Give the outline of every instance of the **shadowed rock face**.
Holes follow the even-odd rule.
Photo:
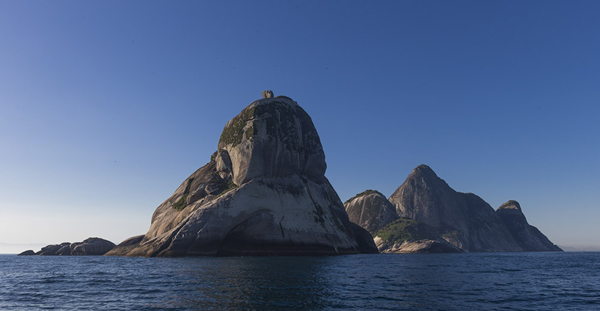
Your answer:
[[[219,140],[218,149],[211,158],[210,162],[195,172],[182,183],[172,196],[160,205],[153,214],[151,226],[145,236],[127,239],[107,255],[150,256],[252,255],[283,255],[348,254],[366,250],[376,251],[374,245],[359,244],[365,239],[357,238],[369,234],[363,229],[352,226],[337,194],[324,175],[326,168],[325,158],[318,134],[308,114],[292,100],[283,96],[255,101],[227,123]]]
[[[442,237],[451,244],[463,250],[472,252],[491,251],[505,252],[510,251],[523,251],[519,246],[491,206],[479,197],[475,195],[456,192],[443,180],[436,175],[431,168],[425,165],[420,165],[410,174],[406,180],[392,195],[388,200],[394,205],[399,216],[415,220],[437,229]]]
[[[346,202],[344,206],[351,222],[359,225],[373,235],[379,230],[389,223],[399,218],[395,208],[384,195],[377,191],[371,190],[366,191],[357,195]]]
[[[66,242],[59,244],[49,245],[42,248],[39,252],[35,253],[30,250],[24,252],[18,255],[60,255],[64,256],[69,255],[103,255],[115,247],[115,244],[109,241],[99,238],[89,238],[81,242],[72,243]]]
[[[497,214],[509,230],[516,242],[526,251],[563,251],[559,247],[554,244],[534,226],[529,225],[519,203],[513,200],[510,200],[499,207],[496,211]]]

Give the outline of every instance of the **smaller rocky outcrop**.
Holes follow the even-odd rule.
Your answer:
[[[344,204],[344,207],[351,222],[359,225],[373,235],[385,226],[395,220],[399,218],[395,206],[391,204],[385,196],[376,190],[367,190],[347,200]]]
[[[379,251],[383,253],[453,253],[462,252],[462,250],[451,244],[444,239],[448,237],[440,235],[438,228],[436,228],[415,220],[404,218],[400,218],[390,223],[376,233],[374,241]]]
[[[263,99],[268,98],[273,98],[274,96],[274,94],[272,90],[264,90],[266,91],[262,91],[262,95]]]
[[[124,253],[128,253],[139,246],[140,242],[142,241],[145,236],[146,235],[139,235],[127,239],[120,243],[115,247],[109,251],[104,255],[109,256],[118,256]]]
[[[26,256],[35,255],[35,252],[32,250],[27,250],[23,252],[17,255],[21,256]]]
[[[420,240],[412,242],[405,242],[401,244],[397,244],[390,247],[386,249],[385,253],[459,253],[463,251],[450,244],[443,240]]]
[[[521,247],[525,251],[563,251],[558,246],[554,244],[534,226],[528,224],[528,221],[523,213],[520,204],[516,201],[510,200],[500,206],[496,211],[496,213],[509,230],[515,240]]]
[[[115,247],[115,244],[107,240],[95,237],[91,237],[81,242],[72,243],[66,242],[59,244],[54,244],[43,247],[39,252],[35,253],[32,251],[25,251],[19,255],[38,255],[55,256],[60,255],[64,256],[73,255],[103,255]]]
[[[437,229],[444,240],[465,251],[472,252],[506,252],[523,251],[490,205],[475,194],[458,192],[453,189],[430,168],[426,165],[420,165],[414,169],[401,186],[390,196],[389,201],[394,205],[399,216],[416,220]]]

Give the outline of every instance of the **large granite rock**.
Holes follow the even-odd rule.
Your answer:
[[[525,216],[522,211],[520,204],[516,201],[510,200],[499,207],[496,211],[496,213],[507,227],[514,238],[524,251],[563,251],[559,247],[554,244],[543,234],[535,227],[529,224]]]
[[[48,255],[53,256],[60,255],[64,256],[73,255],[103,255],[115,247],[115,244],[107,240],[95,237],[91,237],[81,242],[72,243],[66,242],[59,244],[54,244],[43,247],[39,252],[35,253],[32,251],[25,251],[19,255]]]
[[[361,237],[368,233],[358,226],[352,226],[337,194],[324,175],[326,168],[325,157],[319,137],[310,117],[297,103],[285,96],[256,100],[227,123],[220,138],[217,151],[211,157],[210,162],[196,171],[177,188],[171,197],[162,203],[154,212],[149,230],[143,237],[129,238],[106,255],[149,256],[253,255],[279,255],[350,254],[368,250],[377,252],[374,244],[368,245],[361,244]]]
[[[491,206],[479,197],[473,194],[456,192],[443,180],[436,175],[431,168],[425,165],[420,165],[412,171],[406,180],[392,195],[388,200],[394,205],[399,216],[405,218],[409,218],[423,223],[431,227],[437,228],[439,235],[446,241],[460,249],[471,252],[510,252],[523,250],[514,239],[500,218]]]
[[[399,218],[395,206],[391,204],[385,196],[376,190],[367,190],[353,197],[344,203],[345,209],[351,222],[359,225],[373,235],[386,225]]]

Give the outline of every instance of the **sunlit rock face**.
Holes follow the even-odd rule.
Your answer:
[[[359,225],[373,235],[379,230],[389,223],[399,218],[395,208],[383,194],[375,190],[368,190],[359,194],[358,194],[343,204],[349,217],[350,221]]]
[[[406,180],[392,195],[388,200],[394,205],[399,216],[415,220],[437,229],[439,234],[448,242],[462,250],[473,252],[506,252],[523,250],[514,239],[502,221],[489,204],[475,194],[456,192],[429,167],[425,165],[420,165],[412,171]]]
[[[523,250],[528,251],[563,251],[559,247],[554,244],[534,226],[529,225],[519,203],[513,200],[510,200],[499,207],[496,211],[497,214],[509,230],[513,237]]]
[[[252,103],[226,124],[219,141],[218,149],[211,157],[210,161],[187,178],[176,190],[173,195],[161,204],[154,213],[149,231],[142,237],[127,239],[108,255],[149,256],[255,255],[280,255],[347,254],[377,251],[373,241],[363,237],[368,233],[359,227],[352,226],[337,194],[324,175],[326,168],[325,157],[319,137],[310,117],[296,102],[285,96],[280,96],[273,98],[263,98]]]

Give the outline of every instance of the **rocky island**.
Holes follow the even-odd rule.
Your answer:
[[[32,250],[28,250],[18,254],[22,256],[33,255],[58,256],[79,255],[103,255],[115,247],[115,244],[107,240],[95,237],[91,237],[81,242],[69,243],[71,242],[66,242],[59,244],[54,244],[43,247],[40,251],[36,252]]]
[[[272,91],[264,91],[262,99],[253,102],[227,123],[222,131],[217,150],[210,158],[209,162],[188,177],[154,212],[149,230],[146,234],[128,239],[110,251],[107,255],[174,257],[179,256],[281,255],[326,255],[368,253],[376,253],[377,249],[369,232],[357,225],[351,223],[338,195],[325,176],[326,166],[325,157],[320,139],[309,115],[293,100],[284,96],[274,97]]]
[[[530,251],[562,251],[552,243],[536,228],[528,224],[517,201],[508,201],[496,211],[486,202],[475,194],[456,192],[428,166],[420,165],[412,171],[403,184],[387,199],[377,191],[369,190],[357,195],[344,204],[351,220],[366,229],[372,234],[380,252],[507,252]]]
[[[295,101],[285,96],[275,96],[271,90],[262,91],[262,99],[254,101],[226,124],[220,137],[217,148],[208,162],[185,179],[170,197],[157,207],[152,216],[150,227],[145,234],[132,237],[115,246],[112,242],[97,238],[89,238],[82,242],[49,245],[36,252],[29,250],[19,255],[99,255],[165,257],[200,256],[328,255],[367,253],[440,253],[475,252],[562,251],[535,227],[529,225],[518,202],[510,200],[495,210],[476,194],[456,192],[427,165],[417,166],[389,198],[375,190],[366,190],[343,203],[325,175],[327,166],[319,136],[310,117]]]

